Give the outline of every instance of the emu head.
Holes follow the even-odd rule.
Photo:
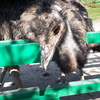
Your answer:
[[[61,8],[58,7],[54,5],[55,6],[53,6],[48,10],[50,11],[44,11],[46,10],[42,11],[42,10],[37,8],[33,8],[33,7],[27,10],[21,17],[21,21],[24,22],[22,26],[25,28],[23,28],[25,33],[26,33],[26,38],[33,40],[31,41],[39,42],[41,46],[42,49],[41,54],[42,60],[41,58],[42,62],[42,65],[45,70],[46,70],[52,58],[56,48],[58,45],[61,39],[66,31],[66,26],[64,22],[63,17],[61,17],[61,13],[60,12]]]
[[[41,17],[44,24],[43,23],[43,27],[41,22],[41,26],[42,26],[41,32],[42,34],[40,39],[39,37],[40,41],[39,39],[41,46],[42,50],[41,55],[41,63],[44,69],[46,70],[52,58],[56,48],[58,45],[61,39],[66,31],[66,29],[64,21],[60,14],[60,12],[56,9],[60,9],[59,8],[55,9],[57,7],[52,7],[54,8],[51,13],[50,12],[47,16],[45,13],[45,15]]]

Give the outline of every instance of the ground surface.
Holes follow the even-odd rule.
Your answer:
[[[25,65],[20,65],[20,73],[23,85],[25,88],[28,87],[39,86],[49,84],[54,84],[56,80],[60,77],[60,73],[61,73],[59,69],[54,62],[51,62],[49,67],[47,71],[42,71],[44,70],[40,67],[40,64],[36,64],[34,65],[35,64]],[[94,53],[90,52],[90,54],[88,56],[88,61],[83,70],[84,70],[84,75],[86,80],[89,79],[100,78],[100,53]],[[91,93],[82,95],[74,96],[64,97],[60,99],[62,100],[100,100],[100,92],[95,92],[97,93]],[[14,82],[12,76],[8,73],[10,72],[7,72],[3,82],[3,87],[0,88],[0,91],[3,91],[16,89],[16,85],[11,83]],[[72,73],[68,74],[66,78],[67,78],[69,82],[71,81],[75,81],[79,80],[79,71],[75,72],[77,73]],[[94,25],[95,31],[100,31],[100,21],[94,21]],[[1,72],[1,68],[0,70]]]

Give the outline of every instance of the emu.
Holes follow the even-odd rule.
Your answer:
[[[81,6],[81,4],[80,4],[81,8],[76,5],[80,3],[75,2],[77,3],[67,0],[27,0],[11,1],[3,0],[0,4],[3,5],[0,9],[1,9],[2,15],[0,15],[2,19],[1,21],[0,19],[0,28],[1,40],[14,39],[28,39],[34,42],[38,42],[40,43],[43,50],[42,52],[43,64],[46,69],[54,53],[55,60],[58,65],[63,73],[60,81],[63,80],[64,82],[65,78],[65,73],[76,71],[77,68],[81,69],[80,70],[81,75],[81,79],[85,79],[83,77],[82,67],[83,68],[85,63],[86,63],[88,51],[88,47],[85,42],[84,39],[84,34],[86,34],[86,31],[91,31],[90,27],[86,28],[89,24],[88,20],[87,11],[82,11]],[[13,67],[8,67],[12,75],[12,71],[17,72],[15,73],[19,74],[19,70],[18,66],[11,66]],[[14,75],[12,76],[14,76],[19,88],[22,88],[22,84],[19,75],[17,79]],[[0,80],[1,84],[5,73],[7,70],[1,75],[1,76]],[[15,70],[11,69],[15,68]],[[24,1],[25,3],[22,2]]]
[[[40,43],[42,50],[42,52],[41,50],[43,61],[42,59],[42,64],[44,67],[46,69],[50,62],[50,60],[51,60],[55,50],[59,43],[63,35],[67,32],[67,28],[63,18],[62,15],[61,9],[55,5],[54,0],[15,0],[0,0],[0,40],[11,40],[26,39],[31,40],[31,41]],[[23,87],[20,77],[19,72],[19,66],[15,65],[17,66],[9,66],[2,69],[0,77],[0,85],[1,85],[5,74],[7,70],[9,70],[13,77],[19,89]]]
[[[69,32],[66,34],[65,33],[57,48],[54,55],[55,59],[55,61],[60,69],[62,73],[61,74],[61,78],[56,82],[64,82],[67,80],[65,79],[66,73],[69,73],[77,70],[78,68],[80,71],[80,80],[84,80],[83,71],[82,69],[86,63],[87,59],[87,56],[89,51],[89,47],[85,42],[84,38],[84,34],[89,31],[93,31],[93,28],[91,22],[92,24],[92,20],[89,17],[88,19],[88,15],[87,11],[80,3],[71,1],[70,4],[67,3],[69,2],[63,1],[62,0],[63,6],[61,5],[60,5],[62,8],[66,6],[63,5],[67,5],[67,4],[70,5],[66,7],[66,9],[64,8],[65,11],[66,21],[68,27],[67,31]]]

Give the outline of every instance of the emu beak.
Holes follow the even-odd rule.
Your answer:
[[[56,47],[57,43],[53,46],[49,45],[51,46],[44,45],[46,46],[42,47],[41,54],[41,64],[44,70],[46,71],[51,60],[52,60],[54,52],[55,52]]]
[[[43,48],[42,46],[41,55],[41,64],[44,70],[46,71],[51,60],[53,56],[54,50],[50,51],[48,51],[48,49],[45,45]]]

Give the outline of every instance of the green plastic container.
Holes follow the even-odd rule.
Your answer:
[[[87,32],[87,34],[85,34],[85,40],[87,44],[94,43],[100,43],[100,32]]]
[[[41,51],[40,44],[38,43],[34,43],[27,40],[10,40],[6,41],[1,41],[0,44],[0,67],[5,66],[18,65],[25,64],[36,63],[40,62]]]

